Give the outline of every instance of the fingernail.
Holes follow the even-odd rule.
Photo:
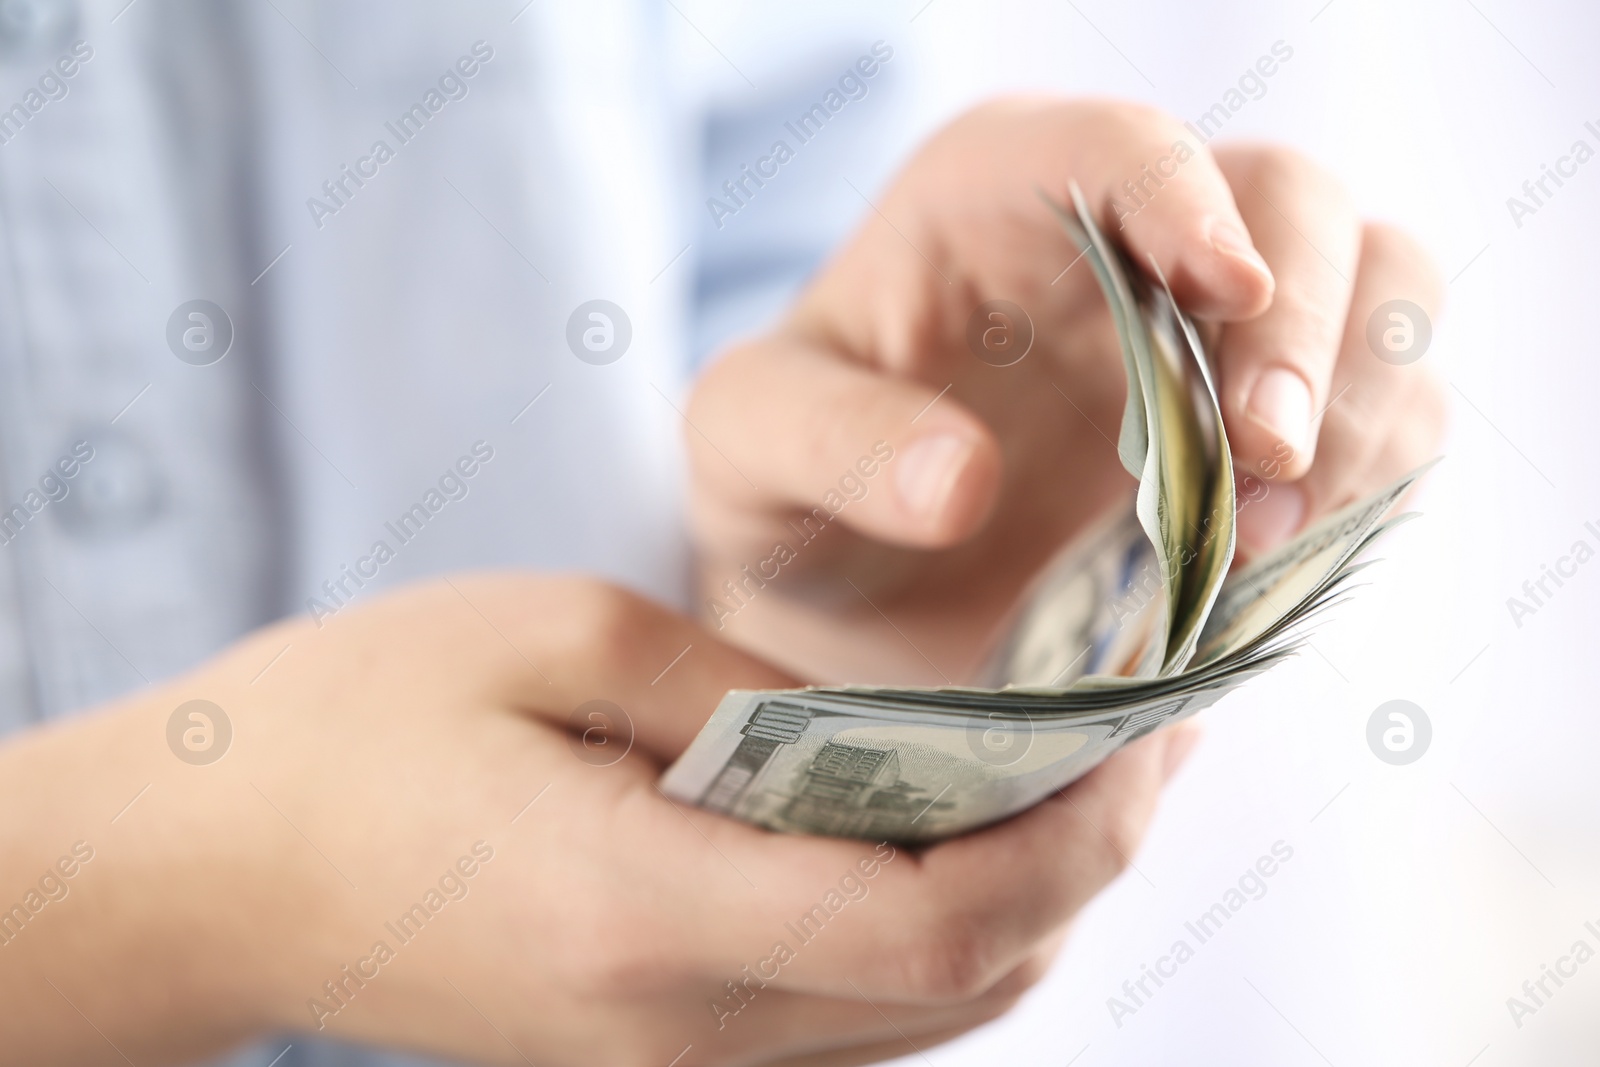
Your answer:
[[[1238,512],[1237,529],[1239,542],[1250,554],[1259,553],[1277,547],[1298,531],[1304,520],[1306,512],[1306,496],[1297,485],[1284,483],[1265,483],[1267,493],[1259,499],[1242,504]]]
[[[1272,277],[1270,269],[1253,244],[1248,234],[1237,224],[1224,220],[1213,224],[1210,236],[1212,247],[1222,254],[1242,262],[1270,281]]]
[[[925,519],[936,517],[942,510],[958,477],[973,449],[971,441],[952,433],[940,432],[918,438],[896,460],[895,486],[902,503],[911,513]]]
[[[1246,417],[1269,432],[1279,441],[1289,446],[1295,456],[1308,452],[1313,408],[1312,394],[1303,377],[1291,370],[1281,367],[1272,367],[1263,372],[1255,385],[1246,408]]]
[[[1163,782],[1169,781],[1185,763],[1199,741],[1201,731],[1199,727],[1189,724],[1181,724],[1170,729],[1166,748],[1163,758]]]

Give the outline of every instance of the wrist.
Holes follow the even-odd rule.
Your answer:
[[[212,1054],[282,1023],[277,1007],[287,1002],[286,949],[295,943],[284,866],[273,866],[283,847],[269,823],[244,803],[251,798],[274,820],[237,766],[185,764],[168,746],[166,723],[182,698],[167,688],[126,705],[21,737],[0,750],[0,808],[29,814],[0,837],[0,870],[15,872],[0,885],[0,909],[20,902],[29,919],[12,923],[0,951],[0,987],[19,1008],[2,1041],[29,1062],[89,1062],[107,1050],[96,1027],[129,1056],[176,1059]]]

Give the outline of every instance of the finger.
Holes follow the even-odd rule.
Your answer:
[[[1210,152],[1181,124],[1157,110],[1141,105],[1098,101],[1071,102],[1035,100],[1002,100],[974,110],[935,139],[907,172],[917,180],[912,194],[960,206],[952,215],[967,221],[974,210],[1027,218],[1036,232],[1057,233],[1061,246],[1049,259],[1055,260],[1070,243],[1037,203],[1038,189],[1065,204],[1070,183],[1076,181],[1104,230],[1120,232],[1141,268],[1152,258],[1172,285],[1178,301],[1199,315],[1233,321],[1261,313],[1271,296],[1273,282]],[[986,261],[983,248],[962,248],[962,263]],[[1017,252],[1008,240],[998,254],[1014,261]],[[897,189],[884,209],[888,215],[898,206]]]
[[[767,1067],[859,1067],[863,1065],[878,1064],[904,1056],[923,1055],[940,1045],[964,1035],[1005,1013],[1010,1004],[996,1010],[976,1010],[965,1013],[969,1019],[958,1024],[941,1026],[927,1030],[901,1027],[900,1032],[879,1040],[824,1051],[801,1054],[767,1062]]]
[[[1415,419],[1409,419],[1394,429],[1361,480],[1365,486],[1380,487],[1392,484],[1437,454],[1437,448],[1447,422],[1449,410],[1444,392],[1435,382],[1431,387],[1419,391],[1418,407],[1427,409],[1426,415]],[[1413,485],[1396,506],[1396,511],[1404,510],[1427,482],[1423,481]]]
[[[693,462],[710,494],[723,509],[781,516],[797,528],[821,531],[836,517],[844,524],[880,540],[916,547],[948,546],[973,533],[987,517],[997,499],[1001,476],[1000,449],[990,428],[957,401],[924,383],[880,373],[791,336],[780,335],[730,353],[705,375],[690,405],[688,442]]]
[[[725,643],[692,621],[629,591],[593,579],[498,574],[460,577],[420,594],[462,618],[462,629],[498,660],[489,676],[498,697],[577,734],[595,763],[635,746],[661,763],[671,761],[687,747],[729,689],[791,688],[799,683],[790,676]]]
[[[821,317],[843,348],[887,363],[918,357],[919,327],[946,318],[941,327],[960,329],[965,313],[950,322],[950,271],[1013,296],[1047,265],[1046,280],[1074,261],[1078,251],[1039,199],[1040,190],[1061,205],[1069,202],[1069,184],[1076,182],[1104,230],[1122,236],[1142,269],[1154,259],[1182,305],[1203,317],[1232,321],[1261,313],[1270,299],[1274,283],[1211,153],[1182,125],[1154,109],[1134,104],[1010,98],[976,108],[935,136],[907,168],[843,254],[803,297],[797,314],[803,321]],[[860,313],[846,319],[831,309],[854,306]]]
[[[1275,462],[1249,472],[1249,476],[1273,482],[1245,495],[1239,514],[1239,547],[1243,559],[1275,548],[1318,517],[1380,487],[1369,478],[1375,459],[1397,427],[1409,422],[1422,423],[1409,471],[1430,456],[1442,426],[1443,406],[1436,381],[1420,366],[1388,362],[1373,352],[1367,326],[1380,307],[1397,298],[1415,303],[1431,321],[1442,301],[1442,284],[1428,257],[1409,237],[1391,227],[1372,223],[1364,226],[1359,266],[1329,399],[1317,429],[1317,458],[1309,473],[1297,483],[1275,481]]]
[[[1120,749],[1086,777],[1010,822],[934,847],[923,856],[922,872],[941,902],[946,923],[967,933],[943,959],[952,991],[961,990],[963,973],[978,986],[1026,955],[1068,922],[1083,906],[1129,866],[1154,813],[1161,788],[1187,759],[1199,734],[1197,726],[1181,724]]]
[[[1085,131],[1095,144],[1107,146],[1095,150],[1081,178],[1104,226],[1119,230],[1133,259],[1144,269],[1152,260],[1171,285],[1177,302],[1201,318],[1229,321],[1249,319],[1265,311],[1274,293],[1275,277],[1255,243],[1216,158],[1180,124],[1161,113],[1136,106],[1115,106],[1097,110],[1094,120],[1101,128]]]
[[[686,980],[704,972],[749,972],[790,992],[839,997],[862,996],[898,1003],[953,1003],[972,999],[1059,931],[1080,907],[1124,867],[1150,817],[1158,788],[1188,753],[1192,728],[1185,726],[1131,744],[1059,795],[1012,819],[917,854],[904,846],[769,832],[683,804],[650,790],[615,823],[620,855],[639,858],[641,880],[680,889],[655,902],[660,915],[637,920],[670,935],[658,948],[662,968],[680,968]]]
[[[1278,467],[1277,480],[1297,480],[1311,467],[1316,449],[1314,424],[1327,401],[1348,310],[1359,250],[1360,227],[1348,198],[1331,177],[1298,155],[1278,148],[1234,147],[1217,150],[1219,164],[1233,187],[1243,216],[1257,245],[1271,267],[1278,284],[1270,306],[1261,316],[1225,327],[1217,354],[1222,408],[1233,453],[1246,468],[1273,461]]]
[[[721,1055],[748,1050],[783,1056],[777,1063],[812,1066],[873,1063],[894,1055],[914,1054],[1005,1014],[1046,972],[1054,956],[1040,953],[1013,969],[990,988],[965,1002],[931,1007],[880,1001],[859,993],[837,998],[788,993],[752,982],[737,986],[732,994],[712,1003],[720,1028],[708,1027],[706,1038],[733,1037],[733,1042],[705,1042],[703,1047]]]
[[[1320,425],[1316,463],[1301,482],[1308,522],[1382,486],[1371,479],[1379,457],[1392,442],[1399,443],[1405,470],[1413,469],[1432,456],[1443,430],[1445,409],[1440,384],[1417,362],[1394,364],[1377,356],[1369,343],[1369,323],[1389,301],[1404,300],[1415,305],[1430,322],[1437,315],[1443,298],[1443,283],[1426,254],[1406,235],[1388,226],[1368,225],[1364,231],[1361,262],[1334,381],[1334,392]],[[1403,309],[1403,315],[1414,316],[1412,309]]]
[[[1419,370],[1417,379],[1406,384],[1406,396],[1396,407],[1397,417],[1373,431],[1377,446],[1359,457],[1352,455],[1337,468],[1337,474],[1323,474],[1320,463],[1299,483],[1268,483],[1247,475],[1250,485],[1239,501],[1236,565],[1246,563],[1278,546],[1317,519],[1338,511],[1398,480],[1435,456],[1448,419],[1448,406],[1441,384],[1430,374]],[[1400,511],[1420,488],[1420,483],[1410,488],[1393,510]]]
[[[879,1003],[853,991],[842,997],[818,997],[784,991],[744,970],[693,974],[680,983],[667,985],[653,972],[638,995],[624,985],[601,984],[574,990],[567,1029],[590,1036],[585,1058],[564,1063],[716,1065],[770,1063],[781,1056],[788,1063],[845,1063],[851,1049],[881,1048],[898,1040],[902,1048],[933,1043],[933,1035],[965,1031],[1003,1014],[1045,971],[1049,960],[1030,960],[984,993],[962,1004],[931,1006]],[[484,1063],[523,1064],[514,1042],[525,1035],[536,1039],[529,1020],[521,1019],[512,986],[492,983],[471,990],[471,1002],[489,1016],[508,1019],[510,1026],[497,1060],[495,1050],[479,1051]],[[422,976],[443,995],[453,995],[436,974]]]
[[[868,996],[896,1002],[945,1003],[970,999],[1031,954],[1127,865],[1153,811],[1157,793],[1169,770],[1166,761],[1175,732],[1167,731],[1128,746],[1062,793],[1001,824],[935,846],[918,855],[902,850],[882,867],[865,907],[839,918],[872,921],[828,938],[826,946],[785,973],[786,981],[811,991],[832,993],[845,975]]]
[[[919,1040],[913,1044],[909,1039],[897,1036],[891,1039],[818,1054],[784,1058],[770,1063],[767,1067],[860,1067],[864,1065],[877,1064],[914,1053],[925,1053],[931,1049],[968,1033],[974,1026],[948,1028],[919,1036]],[[990,1020],[980,1020],[975,1026]]]

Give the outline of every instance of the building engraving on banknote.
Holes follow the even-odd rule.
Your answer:
[[[929,790],[902,779],[900,756],[895,748],[825,740],[813,755],[789,771],[788,780],[768,784],[760,781],[782,746],[799,744],[814,717],[839,718],[835,713],[787,701],[773,700],[759,703],[739,732],[744,736],[701,798],[700,807],[733,815],[752,787],[761,784],[767,804],[777,806],[776,817],[786,825],[832,836],[904,839],[912,823],[937,805],[929,797]]]
[[[744,737],[699,801],[706,809],[726,813],[731,812],[744,792],[774,758],[780,745],[798,743],[814,712],[802,705],[784,701],[767,701],[758,705],[739,731]]]

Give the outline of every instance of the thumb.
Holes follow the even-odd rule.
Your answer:
[[[689,407],[689,450],[697,484],[713,514],[756,513],[779,519],[829,521],[833,518],[876,540],[909,547],[936,548],[958,543],[980,528],[994,507],[1001,483],[1001,453],[992,430],[956,399],[925,383],[891,376],[843,359],[811,343],[780,335],[732,351],[704,375]]]

